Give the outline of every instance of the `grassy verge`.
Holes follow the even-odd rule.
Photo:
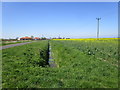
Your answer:
[[[36,68],[45,67],[48,65],[48,42],[46,41],[39,41],[41,42],[36,42],[29,44],[24,45],[15,47],[13,48],[4,49],[2,52],[2,79],[3,77],[2,84],[3,88],[7,87],[11,88],[12,87],[25,87],[26,84],[25,83],[31,83],[32,82],[31,79],[36,77],[34,75],[35,71],[34,71]],[[31,77],[28,81],[29,76],[33,77],[32,78]],[[28,86],[30,85],[28,84],[27,84]],[[24,83],[22,82],[26,82]],[[38,70],[39,72],[39,69]]]

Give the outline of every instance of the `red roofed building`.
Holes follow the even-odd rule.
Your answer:
[[[24,37],[20,38],[20,40],[32,40],[32,38],[30,37]]]
[[[40,40],[40,38],[39,37],[35,37],[34,40]]]

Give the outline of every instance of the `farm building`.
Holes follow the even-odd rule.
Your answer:
[[[20,40],[32,40],[32,38],[30,37],[24,37],[20,38]]]
[[[40,38],[39,37],[35,37],[34,40],[40,40]]]

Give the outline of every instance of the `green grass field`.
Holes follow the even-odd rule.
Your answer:
[[[57,65],[57,67],[51,68],[48,64],[48,42],[49,41],[45,40],[44,41],[34,42],[26,45],[5,49],[2,52],[2,84],[3,88],[118,88],[118,41],[116,40],[96,40],[92,41],[88,40],[81,40],[83,41],[77,40],[68,40],[70,41],[64,40],[50,40],[49,43],[51,47],[52,56]]]

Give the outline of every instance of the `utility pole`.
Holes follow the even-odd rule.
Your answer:
[[[102,18],[95,18],[98,20],[97,31],[97,40],[99,37],[99,20]]]

